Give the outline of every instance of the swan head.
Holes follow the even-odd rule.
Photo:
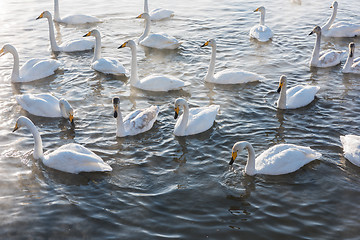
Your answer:
[[[150,15],[147,13],[143,13],[139,15],[135,18],[141,18],[146,20],[150,20]]]
[[[91,36],[98,37],[100,36],[100,32],[96,29],[94,29],[88,32],[88,33],[83,36],[83,37],[87,37]]]
[[[254,10],[254,12],[258,12],[258,11],[262,13],[266,12],[265,11],[265,7],[262,6]]]
[[[232,165],[234,162],[239,152],[240,152],[246,147],[247,143],[248,142],[242,141],[240,142],[236,142],[233,146],[232,151],[232,155],[231,159],[229,163],[229,165]]]
[[[352,57],[354,56],[355,46],[354,42],[351,42],[349,45],[349,56]]]
[[[59,104],[60,109],[63,117],[70,120],[69,121],[73,124],[74,123],[73,121],[74,115],[74,111],[72,107],[68,101],[64,99],[60,99]]]
[[[11,53],[16,52],[16,51],[15,47],[10,44],[5,44],[0,51],[0,56],[6,55],[5,54],[10,52]]]
[[[321,34],[321,27],[319,26],[315,26],[313,30],[311,30],[313,31],[308,34],[311,35],[315,33],[317,34]]]
[[[211,39],[209,40],[202,45],[200,46],[203,47],[207,46],[211,46],[214,47],[212,46],[216,47],[216,40],[215,39]]]
[[[23,116],[20,116],[17,120],[14,128],[13,131],[14,132],[21,128],[22,127],[27,126],[29,122],[30,122],[32,121],[28,118]]]
[[[330,8],[334,8],[334,9],[338,7],[338,2],[336,1],[334,1],[330,7]]]
[[[114,110],[114,118],[117,118],[118,114],[118,110],[120,101],[119,97],[115,97],[112,99]]]
[[[50,12],[49,11],[45,11],[43,12],[39,15],[40,16],[35,19],[37,20],[43,18],[53,19],[52,18],[52,16]]]
[[[131,47],[136,47],[136,43],[132,40],[129,40],[127,41],[118,47],[118,49],[128,47],[133,48]]]
[[[280,78],[279,82],[279,86],[277,90],[278,93],[280,93],[282,88],[283,88],[283,86],[287,84],[287,77],[284,75],[283,74]]]
[[[179,114],[180,108],[180,106],[185,107],[183,106],[187,106],[187,104],[186,100],[182,98],[179,98],[175,100],[175,106],[174,110],[175,112],[174,119],[178,119],[177,118]]]

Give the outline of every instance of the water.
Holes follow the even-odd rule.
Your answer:
[[[51,57],[62,61],[62,68],[52,77],[26,84],[11,84],[7,78],[11,74],[12,58],[9,54],[0,58],[0,164],[0,237],[6,239],[64,239],[68,238],[131,239],[344,239],[358,239],[360,211],[360,169],[343,158],[339,135],[359,134],[360,108],[358,76],[341,74],[341,66],[310,71],[308,64],[315,40],[309,33],[316,24],[323,24],[331,14],[330,1],[317,1],[303,0],[301,5],[279,0],[262,2],[267,8],[266,22],[276,35],[271,43],[259,44],[248,37],[249,29],[259,21],[259,13],[252,13],[260,5],[255,1],[189,1],[150,1],[150,10],[158,6],[174,10],[176,15],[173,19],[152,24],[152,32],[165,32],[184,42],[179,50],[166,52],[138,48],[139,77],[152,73],[169,74],[191,83],[192,87],[168,93],[151,93],[131,89],[126,78],[117,78],[96,73],[89,67],[93,52],[54,55],[49,52],[48,27],[46,20],[35,20],[43,10],[53,11],[53,1],[18,1],[2,0],[0,4],[1,44],[11,43],[18,49],[21,64],[33,57]],[[103,56],[118,57],[129,71],[130,63],[130,49],[116,49],[123,42],[141,35],[144,21],[135,18],[142,10],[142,1],[79,1],[61,0],[60,11],[62,15],[80,13],[97,16],[105,21],[96,27],[102,34]],[[244,174],[246,152],[239,156],[233,169],[228,166],[232,145],[242,139],[252,143],[257,154],[278,143],[290,143],[309,146],[323,154],[322,158],[291,174],[280,176],[248,176]],[[82,144],[96,153],[112,166],[113,172],[106,174],[69,174],[49,169],[32,157],[33,141],[31,134],[24,128],[12,134],[16,119],[22,115],[28,116],[40,130],[45,150],[52,150],[64,144],[74,142]],[[175,122],[173,118],[173,103],[178,96],[188,99],[190,106],[221,105],[220,112],[213,127],[204,133],[189,137],[175,137],[172,132]],[[75,109],[75,130],[64,120],[43,118],[26,114],[15,101],[15,94],[52,92],[55,96],[66,97]],[[111,98],[120,95],[123,114],[155,103],[161,110],[158,120],[150,131],[135,137],[116,138]],[[216,86],[202,82],[210,59],[211,49],[198,47],[211,38],[217,38],[218,45],[216,69],[242,69],[259,73],[267,78],[266,82],[231,86]],[[308,106],[297,110],[277,111],[273,104],[277,98],[278,78],[283,74],[287,75],[289,86],[299,83],[318,85],[321,89],[316,100]],[[341,0],[339,4],[338,19],[360,23],[356,10],[360,8],[360,2]],[[79,38],[95,26],[73,28],[61,26],[57,35],[58,41]],[[323,39],[322,48],[346,49],[351,40],[359,47],[359,38],[351,39]]]

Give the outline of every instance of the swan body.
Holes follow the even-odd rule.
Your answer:
[[[343,73],[349,73],[360,74],[360,58],[358,58],[354,59],[355,45],[352,41],[349,45],[349,54],[345,64],[342,70]]]
[[[178,119],[175,125],[174,130],[174,134],[177,136],[181,136],[194,135],[206,131],[212,127],[220,107],[219,105],[211,105],[206,107],[192,108],[190,110],[186,100],[181,98],[177,98],[175,102],[175,119],[179,118]],[[183,114],[178,118],[180,107],[184,108],[183,109]]]
[[[18,118],[15,126],[14,131],[24,126],[28,128],[33,135],[35,144],[34,145],[34,151],[33,155],[35,159],[39,159],[43,162],[45,166],[61,171],[70,173],[77,174],[81,172],[103,172],[112,171],[112,168],[106,163],[97,155],[88,149],[78,144],[73,143],[67,144],[53,151],[47,151],[44,155],[42,147],[42,140],[40,134],[35,126],[31,120],[22,116]]]
[[[210,39],[210,40],[204,43],[201,47],[208,46],[209,44],[212,48],[212,51],[210,63],[209,68],[204,80],[208,82],[219,84],[240,84],[244,83],[257,81],[264,80],[265,78],[255,73],[250,72],[246,71],[240,71],[224,70],[219,72],[214,75],[215,68],[216,52],[216,40],[214,39]]]
[[[73,122],[73,109],[66,99],[59,99],[55,97],[50,94],[25,94],[23,95],[19,95],[15,96],[16,100],[22,108],[31,114],[38,116],[55,118],[58,117],[63,117],[70,120],[70,122]]]
[[[332,4],[331,8],[333,8],[333,12],[331,16],[327,22],[322,28],[324,37],[355,37],[359,35],[360,35],[360,25],[346,22],[338,22],[334,24],[335,19],[337,14],[338,4],[335,0]]]
[[[322,33],[322,29],[318,26],[317,25],[309,35],[311,35],[315,32],[317,34],[315,46],[312,55],[310,62],[310,67],[322,67],[320,68],[331,67],[340,64],[340,62],[342,57],[345,52],[344,51],[340,51],[330,50],[320,52],[321,37]]]
[[[46,11],[45,11],[36,19],[47,18],[49,25],[49,33],[50,43],[52,51],[57,52],[73,52],[90,50],[94,48],[95,43],[92,41],[81,39],[70,41],[65,42],[60,45],[57,44],[55,38],[54,27],[52,17],[50,12]]]
[[[140,37],[138,41],[139,44],[146,47],[160,49],[174,49],[178,48],[181,44],[179,41],[174,38],[169,36],[166,34],[150,34],[149,36],[151,22],[150,17],[148,13],[144,13],[140,15],[136,18],[141,18],[145,19],[145,29],[143,33]]]
[[[60,17],[59,6],[59,2],[58,0],[54,0],[54,21],[65,24],[74,25],[92,23],[97,23],[101,21],[97,18],[92,16],[84,15],[73,15],[67,16],[63,18]]]
[[[314,100],[315,96],[315,94],[319,91],[320,87],[316,86],[302,85],[297,85],[289,89],[287,89],[287,79],[284,75],[280,77],[279,87],[277,91],[280,95],[280,96],[277,102],[277,107],[280,109],[292,109],[299,108],[305,106],[309,104]]]
[[[148,7],[148,0],[144,0],[144,12],[149,14],[152,21],[157,21],[169,18],[173,16],[174,14],[174,12],[170,10],[159,8],[153,10],[149,13]]]
[[[129,40],[120,46],[119,48],[130,47],[132,55],[131,66],[130,82],[131,86],[135,87],[139,89],[150,91],[161,92],[165,92],[173,90],[178,90],[186,86],[190,85],[190,84],[171,76],[153,75],[148,76],[142,79],[138,79],[137,66],[136,45],[133,40]]]
[[[93,36],[95,37],[95,42],[94,57],[92,61],[91,67],[95,70],[106,74],[121,75],[125,75],[126,71],[124,67],[117,59],[108,57],[106,58],[101,58],[101,36],[99,31],[95,29],[91,31],[84,35],[84,37]]]
[[[261,42],[265,42],[270,40],[273,36],[273,33],[271,29],[266,25],[265,24],[265,7],[262,6],[262,7],[257,8],[254,12],[260,11],[261,15],[259,24],[252,27],[250,31],[250,37],[253,38],[254,38]]]
[[[12,73],[9,79],[13,82],[28,82],[44,78],[54,74],[59,67],[60,66],[60,62],[56,60],[48,59],[49,60],[43,59],[29,59],[19,70],[19,56],[16,48],[9,44],[5,44],[0,51],[0,56],[1,56],[7,53],[11,53],[13,55],[14,61]]]
[[[340,139],[343,146],[343,150],[345,158],[347,158],[349,161],[355,165],[360,167],[360,136],[354,135],[347,135],[343,136],[340,136]]]
[[[119,137],[131,136],[139,134],[147,131],[151,129],[153,125],[157,118],[159,112],[159,108],[153,105],[145,109],[139,109],[129,113],[123,120],[119,105],[120,99],[117,97],[113,98],[114,116],[117,120],[117,127],[116,136]]]
[[[273,146],[268,149],[255,158],[255,153],[253,148],[251,144],[245,141],[241,141],[234,144],[232,151],[232,157],[229,163],[231,166],[235,160],[237,156],[244,148],[248,150],[248,158],[247,163],[245,167],[245,173],[249,175],[261,174],[272,175],[276,175],[287,174],[295,171],[312,161],[320,158],[322,154],[314,150],[309,147],[305,147],[292,144],[281,144]]]

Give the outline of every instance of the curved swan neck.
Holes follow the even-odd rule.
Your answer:
[[[59,10],[59,4],[58,0],[54,0],[54,20],[57,21],[61,21]]]
[[[264,9],[260,11],[261,15],[260,16],[260,25],[265,25],[265,9]]]
[[[254,175],[256,173],[255,166],[255,152],[251,144],[247,142],[245,142],[245,147],[248,151],[248,158],[247,163],[245,167],[245,170],[246,174],[250,175]]]
[[[132,56],[131,61],[131,67],[130,84],[132,85],[136,84],[138,81],[139,80],[137,70],[137,54],[136,45],[134,44],[135,45],[130,45],[131,53]]]
[[[331,26],[335,20],[337,13],[337,6],[335,6],[334,5],[332,14],[331,16],[324,26],[321,28],[324,30],[328,30]]]
[[[116,136],[123,137],[121,136],[125,136],[125,130],[123,122],[122,113],[121,113],[119,105],[116,107],[117,115],[117,125]]]
[[[97,30],[95,33],[94,31],[95,40],[94,57],[92,61],[93,62],[94,62],[101,58],[101,36],[99,32]]]
[[[310,63],[310,66],[317,66],[317,65],[319,61],[320,50],[321,40],[321,32],[318,32],[316,38],[315,47],[314,47]]]
[[[20,78],[19,73],[19,56],[17,51],[13,46],[9,51],[13,56],[14,61],[13,66],[13,68],[11,76],[11,81],[16,81]]]
[[[178,125],[179,133],[177,134],[184,135],[185,133],[185,131],[187,127],[189,115],[189,107],[187,102],[184,102],[183,105],[183,113],[182,120],[179,126]]]
[[[149,13],[148,6],[148,0],[144,0],[144,11],[145,13]]]
[[[149,18],[145,18],[145,29],[143,33],[140,37],[138,41],[139,44],[143,39],[147,37],[150,31],[151,20]]]
[[[216,43],[213,43],[212,46],[212,51],[211,58],[209,66],[208,71],[205,77],[205,81],[210,81],[211,83],[211,81],[214,77],[215,66],[216,54]]]
[[[351,68],[353,64],[354,58],[354,54],[349,52],[348,56],[343,68],[343,72],[350,72]]]
[[[36,127],[30,120],[26,120],[24,123],[25,125],[29,130],[32,134],[34,138],[34,151],[33,155],[35,159],[43,159],[43,151],[42,140],[39,132]]]
[[[54,26],[53,21],[51,17],[52,16],[48,17],[47,16],[49,27],[49,35],[51,47],[52,51],[59,51],[59,48],[57,44],[55,39]]]
[[[286,109],[286,96],[287,86],[287,82],[284,82],[283,86],[281,88],[280,95],[278,100],[277,107],[280,109]]]

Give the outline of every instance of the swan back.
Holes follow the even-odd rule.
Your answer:
[[[340,139],[343,146],[343,150],[345,158],[346,158],[351,162],[356,165],[360,167],[360,136],[354,135],[347,135],[343,136],[340,136]]]

